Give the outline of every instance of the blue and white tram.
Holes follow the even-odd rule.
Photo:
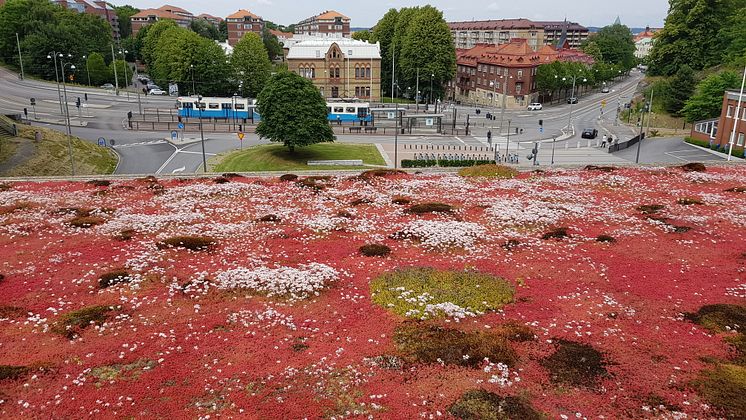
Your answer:
[[[237,98],[203,97],[200,102],[201,112],[197,105],[198,97],[179,97],[177,103],[178,114],[180,117],[193,118],[220,119],[250,119],[256,121],[260,120],[260,116],[256,111],[256,101],[248,98]],[[350,101],[339,101],[329,100],[327,104],[328,121],[333,122],[357,123],[373,121],[369,103]]]
[[[349,101],[328,101],[327,106],[328,120],[330,121],[359,123],[363,121],[368,122],[372,122],[372,116],[369,103]]]
[[[223,119],[258,119],[258,115],[256,111],[255,101],[247,98],[239,98],[203,97],[200,102],[201,112],[197,105],[198,97],[179,97],[177,104],[178,113],[179,117],[196,118]]]

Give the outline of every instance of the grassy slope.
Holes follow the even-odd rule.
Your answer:
[[[4,162],[8,158],[16,153],[19,144],[17,139],[5,137],[6,138],[0,138],[0,163]]]
[[[44,128],[19,125],[19,137],[32,140],[36,131],[42,131],[43,139],[41,143],[37,145],[37,153],[23,164],[4,174],[8,176],[65,176],[70,175],[70,167],[68,143],[67,136],[61,132]],[[117,157],[110,150],[73,136],[73,153],[75,164],[75,175],[111,174],[117,165]]]
[[[223,157],[218,157],[212,164],[208,163],[217,172],[281,171],[353,169],[358,169],[362,167],[330,166],[307,166],[307,160],[339,160],[362,159],[365,164],[385,166],[385,162],[374,145],[323,143],[297,149],[291,154],[288,149],[278,144],[256,146],[243,151],[234,152]]]

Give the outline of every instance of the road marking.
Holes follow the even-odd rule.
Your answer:
[[[465,145],[466,144],[462,139],[458,137],[453,137],[460,142]]]
[[[134,143],[129,144],[125,144],[114,146],[114,148],[124,148],[128,147],[145,146],[161,144],[163,144],[167,143],[166,141],[162,140],[155,140],[153,141],[149,141]]]
[[[182,168],[178,168],[172,171],[173,174],[182,172],[186,170],[186,167],[184,166],[180,167]]]
[[[196,154],[200,155],[203,153],[201,152],[188,151],[182,150],[178,150],[177,153],[192,154]],[[216,154],[214,153],[205,153],[205,155],[212,156],[216,156]]]
[[[670,152],[665,152],[665,154],[670,156],[676,159],[680,160],[684,162],[690,162],[689,160],[681,157],[677,156]]]

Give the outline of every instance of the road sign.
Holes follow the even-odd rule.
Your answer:
[[[34,98],[30,98],[30,103],[32,106],[35,105],[36,101],[36,99]]]
[[[387,112],[387,119],[394,119],[395,117],[395,113],[393,112]]]
[[[184,125],[183,123],[179,123],[178,125],[178,129],[182,129],[182,130],[184,129]]]
[[[540,133],[543,133],[544,131],[544,129],[542,125],[539,130],[540,130]]]
[[[98,140],[98,145],[104,147],[106,147],[106,139],[104,137],[100,137]],[[113,146],[113,142],[112,140],[112,144]]]
[[[112,147],[115,146],[115,141],[116,140],[112,139],[110,140],[110,144]]]
[[[426,118],[425,123],[426,126],[433,126],[434,122],[433,118]]]
[[[242,132],[238,132],[237,135],[240,141],[242,141],[244,138],[245,134]]]
[[[176,130],[172,130],[171,133],[171,137],[172,141],[176,141],[178,138],[178,132]]]

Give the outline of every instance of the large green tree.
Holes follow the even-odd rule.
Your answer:
[[[722,39],[725,47],[725,61],[740,66],[746,65],[746,5],[745,5],[732,14],[719,34],[719,38]]]
[[[456,70],[456,55],[450,30],[443,17],[442,12],[431,6],[426,6],[415,10],[412,18],[407,27],[406,33],[401,46],[401,59],[400,63],[402,78],[402,82],[414,89],[417,85],[417,78],[418,72],[420,77],[420,88],[423,98],[430,98],[430,101],[442,96],[442,86],[443,82],[452,80]],[[433,92],[430,91],[430,82],[431,78]]]
[[[141,60],[146,64],[150,66],[154,61],[156,52],[161,38],[164,33],[169,30],[178,27],[174,21],[169,19],[163,19],[151,25],[146,26],[147,32],[144,37],[140,51]]]
[[[139,13],[141,10],[129,5],[125,5],[123,6],[115,6],[114,8],[118,19],[119,25],[120,38],[125,38],[130,37],[132,33],[131,24],[131,17],[135,14]]]
[[[649,58],[650,68],[650,74],[669,76],[675,74],[680,67],[685,64],[697,71],[720,63],[727,40],[723,36],[719,36],[724,27],[731,21],[729,17],[746,6],[746,1],[742,0],[669,0],[669,10],[664,27],[656,36]]]
[[[91,84],[94,86],[99,86],[108,83],[113,83],[113,76],[109,67],[105,63],[103,55],[99,53],[92,53],[87,59],[87,71],[90,75]]]
[[[190,29],[194,32],[203,37],[208,39],[220,41],[224,41],[225,40],[216,26],[204,19],[198,19],[200,18],[192,20],[190,24]]]
[[[696,85],[695,75],[693,70],[686,64],[681,66],[675,75],[668,81],[663,97],[663,106],[666,111],[674,116],[679,116],[686,102],[694,92]]]
[[[332,142],[336,139],[327,119],[327,113],[326,104],[319,91],[310,81],[290,72],[280,72],[272,77],[258,96],[258,111],[262,119],[256,129],[256,133],[262,138],[266,138],[273,142],[283,143],[292,153],[296,147],[301,147],[323,142]]]
[[[371,42],[380,42],[381,56],[381,77],[382,91],[388,91],[389,96],[393,94],[390,89],[392,85],[392,62],[394,55],[394,48],[393,41],[399,12],[395,9],[390,9],[377,23],[373,31]]]
[[[274,60],[280,58],[284,55],[283,47],[276,36],[270,32],[269,28],[264,28],[262,35],[262,40],[269,59]]]
[[[718,117],[721,112],[724,92],[728,89],[734,89],[739,87],[741,81],[737,73],[729,71],[724,72],[708,76],[699,83],[693,96],[687,100],[682,112],[688,122],[693,122],[706,119]]]
[[[631,69],[635,64],[636,60],[634,55],[636,48],[632,33],[627,26],[619,24],[615,24],[602,28],[586,45],[596,44],[603,60],[608,63],[616,65],[625,70]]]
[[[371,31],[367,30],[363,30],[361,31],[357,31],[353,33],[352,32],[351,38],[357,40],[363,41],[370,42],[372,35]]]
[[[231,65],[237,80],[242,82],[243,89],[249,97],[255,97],[261,92],[270,76],[272,66],[263,42],[257,34],[253,33],[248,33],[235,45],[231,59]]]
[[[604,57],[603,58],[603,53],[597,42],[592,39],[584,43],[581,47],[583,52],[594,58],[595,61],[598,62],[603,61]]]

